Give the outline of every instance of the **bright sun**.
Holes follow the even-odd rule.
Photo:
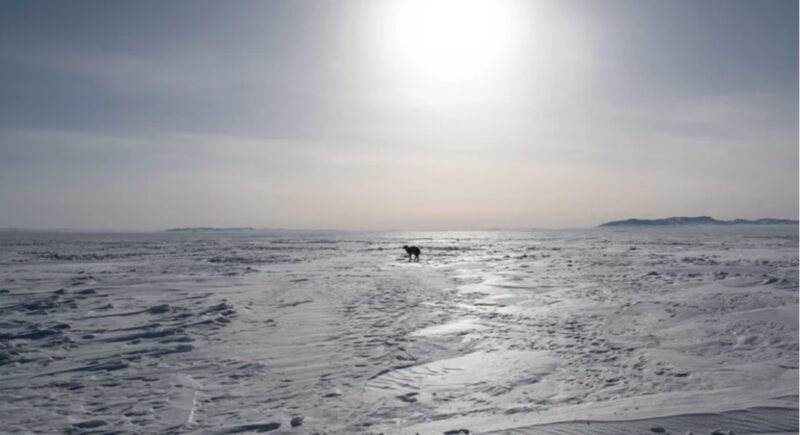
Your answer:
[[[383,11],[384,17],[380,20],[383,45],[392,68],[409,78],[451,82],[475,79],[485,79],[502,70],[515,55],[523,28],[521,16],[514,0],[403,0],[393,2]]]

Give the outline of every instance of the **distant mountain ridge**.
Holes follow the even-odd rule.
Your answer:
[[[673,217],[657,219],[639,219],[635,218],[624,220],[605,222],[598,227],[619,227],[630,226],[634,227],[653,226],[671,226],[694,225],[763,225],[786,224],[798,224],[797,220],[784,219],[766,218],[751,220],[743,219],[723,220],[719,220],[709,216],[700,216],[696,217]]]

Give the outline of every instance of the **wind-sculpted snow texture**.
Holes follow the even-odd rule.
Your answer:
[[[0,424],[2,433],[435,433],[551,433],[556,434],[671,433],[797,433],[798,253],[797,225],[749,227],[503,232],[383,233],[329,233],[291,232],[115,234],[0,233]],[[421,262],[408,264],[403,244],[421,246]]]

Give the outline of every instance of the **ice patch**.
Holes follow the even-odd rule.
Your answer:
[[[537,382],[554,371],[558,364],[558,359],[552,353],[543,351],[478,351],[461,356],[431,362],[390,371],[375,378],[368,382],[365,399],[371,402],[387,396],[398,398],[408,397],[409,393],[418,393],[419,402],[434,402],[438,400],[472,400],[475,395],[499,395],[509,392],[519,385],[529,385]]]
[[[418,336],[422,337],[448,335],[462,335],[471,331],[486,329],[486,326],[479,323],[478,319],[472,318],[465,318],[443,324],[426,327],[418,330],[412,333],[412,336]]]

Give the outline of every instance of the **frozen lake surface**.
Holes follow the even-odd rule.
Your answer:
[[[407,433],[411,434],[500,433],[608,434],[619,433],[797,433],[798,425],[798,226],[776,226],[508,232],[352,233],[311,232],[98,234],[0,232],[0,430],[4,433]],[[402,245],[421,246],[421,262],[408,264]]]

